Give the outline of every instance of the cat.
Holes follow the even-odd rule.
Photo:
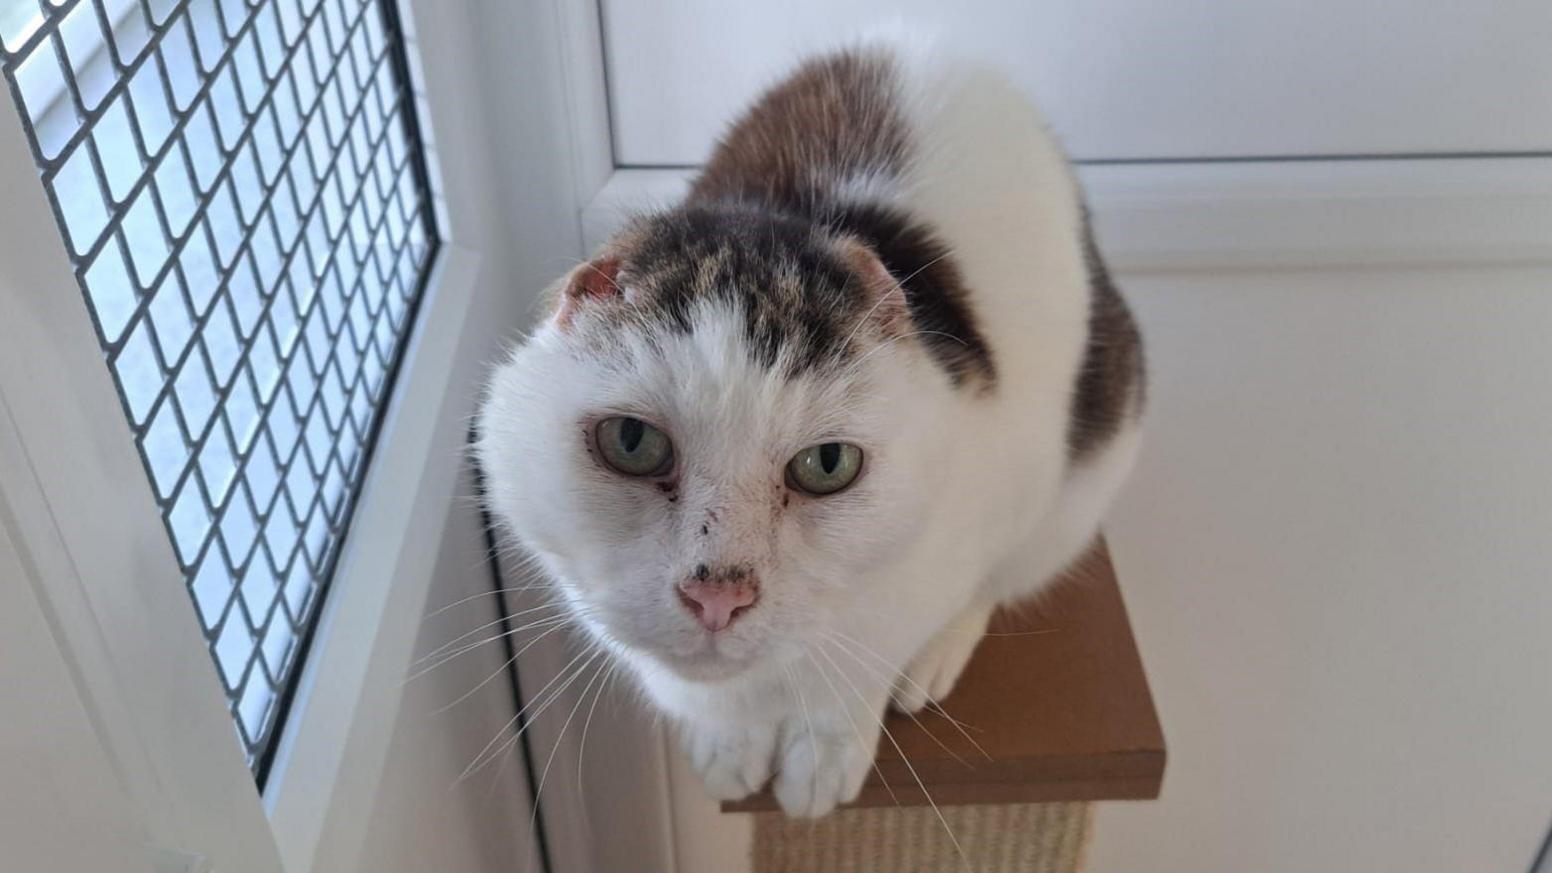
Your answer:
[[[740,799],[769,783],[787,815],[816,817],[857,796],[870,768],[887,704],[912,713],[949,693],[997,606],[1035,593],[1087,548],[1136,454],[1145,394],[1140,336],[1098,253],[1070,166],[1030,101],[1005,76],[974,64],[888,45],[865,45],[812,58],[766,92],[731,126],[679,205],[637,217],[594,257],[556,284],[548,317],[494,370],[479,416],[475,449],[494,516],[538,562],[568,611],[677,727],[692,763],[715,798]]]

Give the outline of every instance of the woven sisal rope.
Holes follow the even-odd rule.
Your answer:
[[[1092,822],[1089,803],[1047,803],[955,806],[942,807],[943,816],[964,854],[962,858],[931,807],[844,809],[817,821],[793,821],[777,813],[757,813],[752,851],[752,873],[964,873],[1079,873]]]

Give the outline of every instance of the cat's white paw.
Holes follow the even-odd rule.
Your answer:
[[[810,734],[806,726],[795,729],[786,739],[774,785],[775,795],[786,815],[797,818],[814,818],[825,815],[838,805],[856,798],[872,765],[875,749],[863,745],[855,734]]]
[[[950,693],[983,636],[990,613],[977,612],[958,619],[940,632],[913,657],[897,681],[892,695],[896,707],[907,713],[915,713],[926,707],[929,702],[940,701]]]
[[[777,732],[775,727],[719,728],[702,726],[688,729],[683,742],[692,764],[710,794],[718,800],[738,800],[758,791],[771,776]]]

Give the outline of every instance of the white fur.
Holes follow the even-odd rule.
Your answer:
[[[628,665],[647,695],[682,727],[693,762],[718,797],[743,796],[774,774],[776,796],[790,815],[820,815],[856,795],[866,775],[891,693],[908,709],[950,689],[994,606],[1038,590],[1085,547],[1136,453],[1135,424],[1080,469],[1067,465],[1068,402],[1084,349],[1090,291],[1080,245],[1081,215],[1067,164],[1027,99],[998,74],[916,53],[904,57],[900,99],[908,111],[919,157],[902,179],[871,175],[842,184],[851,198],[883,198],[928,220],[953,250],[998,371],[994,391],[956,390],[917,342],[879,343],[845,379],[787,382],[744,354],[738,313],[708,307],[697,314],[695,332],[651,346],[629,335],[618,355],[580,354],[556,322],[545,325],[493,375],[478,446],[496,513],[538,558],[590,632]],[[643,417],[670,433],[683,472],[674,504],[649,485],[606,472],[584,451],[588,421],[621,412]],[[712,638],[678,604],[673,586],[700,562],[753,564],[761,582],[762,600],[745,617]],[[829,498],[785,497],[782,468],[797,450],[833,438],[864,447],[866,471],[853,488]]]

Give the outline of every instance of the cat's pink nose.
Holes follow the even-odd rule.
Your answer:
[[[759,598],[759,584],[753,573],[744,568],[730,568],[713,571],[705,565],[699,565],[692,576],[678,584],[680,600],[704,627],[713,632],[721,631],[754,606]]]

